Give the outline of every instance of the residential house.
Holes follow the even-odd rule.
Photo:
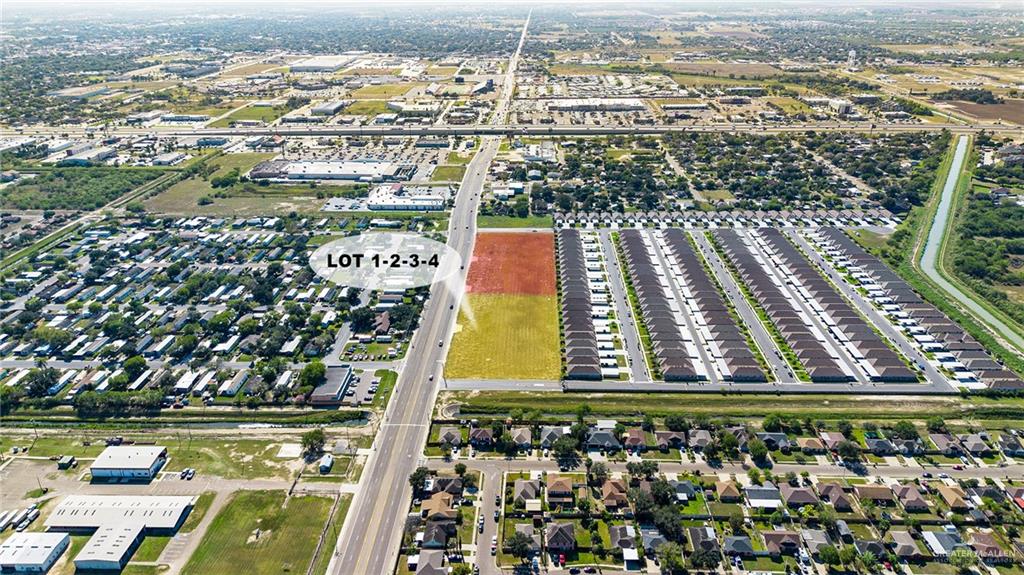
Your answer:
[[[1024,457],[1024,446],[1018,438],[1008,432],[1001,434],[997,441],[1000,450],[1008,457]]]
[[[443,476],[429,480],[429,484],[428,491],[432,493],[441,492],[445,492],[450,494],[455,498],[461,497],[463,490],[463,479],[459,477],[449,477]]]
[[[628,507],[629,503],[627,497],[628,487],[625,481],[621,479],[608,479],[603,484],[601,488],[602,496],[602,502],[606,509],[616,510]]]
[[[515,480],[513,484],[513,503],[517,506],[525,506],[526,502],[539,499],[541,488],[540,481],[535,479],[524,479],[520,478]]]
[[[812,554],[817,554],[821,548],[831,546],[831,540],[826,531],[818,529],[802,529],[801,536],[806,546]]]
[[[818,497],[810,487],[794,487],[787,483],[783,483],[780,488],[782,499],[787,506],[793,508],[798,508],[811,505],[816,505],[820,502]]]
[[[884,438],[865,438],[865,444],[868,451],[877,456],[883,456],[894,455],[897,451],[892,442]]]
[[[742,497],[741,491],[735,482],[731,481],[720,481],[716,483],[716,493],[719,501],[726,503],[733,503],[741,501]]]
[[[546,493],[548,504],[552,506],[565,505],[571,506],[573,503],[573,483],[571,478],[552,474],[547,475]]]
[[[955,512],[967,511],[968,507],[964,492],[958,487],[954,487],[942,484],[937,487],[937,492],[948,507]]]
[[[421,508],[421,514],[427,521],[455,520],[459,512],[451,507],[455,498],[449,493],[441,491],[433,494],[431,497],[423,501]]]
[[[680,502],[687,502],[694,499],[697,495],[698,489],[691,481],[687,480],[681,481],[671,481],[669,482],[675,490],[676,500]]]
[[[688,528],[689,542],[694,552],[700,549],[718,552],[719,548],[719,543],[714,528],[710,527],[692,527]]]
[[[887,505],[891,504],[895,501],[895,497],[891,489],[884,485],[871,484],[867,485],[854,485],[854,491],[857,497],[862,501],[870,501],[875,504],[880,505]]]
[[[928,506],[927,501],[922,495],[918,486],[912,483],[896,486],[895,492],[902,506],[907,512],[916,513],[921,513],[928,512]]]
[[[611,525],[609,529],[611,548],[619,551],[632,550],[636,550],[636,533],[633,525]]]
[[[747,536],[739,536],[732,535],[724,537],[723,548],[723,552],[728,556],[750,557],[754,555],[754,549],[751,539]]]
[[[631,452],[638,452],[646,450],[646,443],[645,432],[640,428],[634,427],[626,430],[623,435],[622,444],[625,449]]]
[[[1013,557],[1002,547],[991,532],[976,531],[971,536],[970,544],[980,559],[988,564],[994,564],[1009,563],[1013,561]]]
[[[597,429],[592,431],[588,434],[587,443],[587,448],[592,450],[613,451],[619,450],[621,446],[612,430],[605,430]]]
[[[833,451],[837,449],[839,444],[847,440],[847,438],[842,434],[838,432],[824,431],[819,432],[819,436],[828,450]]]
[[[930,441],[935,445],[937,450],[944,455],[950,457],[958,456],[962,454],[962,449],[953,436],[947,433],[931,433],[929,436]]]
[[[822,498],[832,504],[833,508],[837,511],[847,512],[852,510],[852,500],[841,484],[834,482],[825,482],[818,485],[818,489]]]
[[[462,437],[461,430],[457,427],[442,427],[439,431],[439,442],[443,445],[448,445],[452,447],[459,447],[462,443]]]
[[[684,432],[670,431],[656,431],[655,436],[656,444],[660,450],[665,451],[671,448],[677,449],[685,447],[686,439]]]
[[[489,447],[494,443],[493,431],[489,428],[477,427],[470,430],[469,439],[469,443],[478,448]]]
[[[559,438],[569,433],[569,428],[564,426],[545,426],[541,428],[540,437],[540,443],[542,448],[546,449],[550,449],[555,441]]]
[[[702,429],[690,430],[688,441],[689,447],[696,450],[703,450],[706,446],[711,444],[713,440],[711,433],[707,430]]]
[[[802,453],[811,455],[816,454],[822,454],[826,452],[826,448],[824,443],[821,439],[813,437],[802,437],[797,439],[797,444]]]
[[[510,437],[511,441],[521,450],[530,450],[532,447],[532,431],[530,427],[523,426],[525,427],[519,427],[511,429]]]
[[[967,547],[963,543],[961,538],[955,527],[950,526],[941,531],[923,531],[922,536],[931,553],[936,557],[942,559],[946,559],[955,549]]]
[[[779,450],[783,452],[787,452],[791,450],[793,443],[785,433],[779,432],[761,432],[756,434],[757,438],[764,442],[768,449],[772,451]]]
[[[905,531],[889,531],[888,536],[891,540],[890,547],[895,555],[901,559],[911,561],[919,559],[922,554],[915,541],[909,532]]]
[[[427,521],[421,544],[422,549],[447,549],[451,538],[456,534],[456,526],[453,520],[444,520],[442,521]]]
[[[993,451],[986,441],[986,438],[981,434],[975,433],[973,434],[960,435],[960,440],[961,444],[970,454],[977,456],[986,456]]]
[[[766,482],[761,486],[749,486],[744,489],[749,507],[757,509],[775,509],[782,506],[781,495],[779,489],[774,486],[771,482]]]
[[[859,539],[855,541],[854,546],[858,552],[859,555],[870,553],[877,558],[885,557],[886,548],[879,540],[867,540]]]
[[[914,456],[923,452],[924,448],[920,439],[915,438],[913,439],[894,439],[892,442],[898,453],[907,456]]]
[[[555,552],[570,552],[575,549],[576,545],[574,526],[572,523],[552,523],[547,526],[546,535],[546,545],[549,550]]]
[[[657,528],[649,527],[641,527],[640,532],[642,544],[646,556],[654,556],[657,550],[657,548],[666,543],[667,541]]]
[[[794,531],[782,530],[777,531],[766,531],[762,533],[764,541],[765,548],[770,555],[776,556],[784,554],[789,555],[795,555],[800,548],[800,535]]]
[[[541,548],[541,540],[540,535],[531,523],[517,523],[514,528],[516,532],[526,535],[530,543],[529,548],[531,553],[539,553]]]

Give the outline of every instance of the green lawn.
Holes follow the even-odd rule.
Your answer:
[[[461,181],[466,170],[465,166],[461,165],[441,165],[436,167],[431,176],[431,181]]]
[[[207,513],[215,498],[216,493],[211,491],[201,493],[185,521],[180,528],[178,532],[185,533],[193,531],[199,524]]]
[[[398,374],[393,371],[384,369],[375,371],[374,375],[380,378],[377,392],[374,396],[372,404],[373,408],[385,408],[394,390]]]
[[[244,491],[238,493],[218,515],[183,570],[183,575],[200,575],[237,572],[238,566],[245,566],[245,573],[253,575],[292,573],[305,573],[311,562],[332,502],[329,498],[311,496],[293,497],[287,500],[283,491]]]
[[[334,514],[331,519],[331,524],[327,531],[326,540],[332,544],[326,544],[321,550],[315,562],[312,573],[315,575],[325,575],[332,555],[333,547],[333,543],[337,540],[351,504],[352,498],[352,494],[342,494]]]
[[[354,102],[343,110],[343,113],[349,115],[355,115],[374,116],[388,112],[386,102],[382,100],[363,100]]]
[[[263,122],[268,124],[279,118],[289,111],[288,106],[249,106],[236,110],[227,116],[216,121],[210,124],[211,127],[229,127],[233,122],[240,121],[250,121],[254,120]]]

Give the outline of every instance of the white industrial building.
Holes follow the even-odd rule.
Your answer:
[[[289,71],[293,73],[309,73],[334,72],[344,67],[352,62],[353,58],[349,56],[331,55],[324,55],[307,58],[294,63],[289,66]]]
[[[637,98],[567,98],[565,99],[549,100],[546,107],[550,110],[559,111],[642,111],[647,109],[641,99]]]
[[[447,198],[447,188],[421,186],[411,187],[405,187],[400,184],[378,185],[369,194],[367,201],[367,207],[371,210],[406,211],[438,211],[444,209]]]
[[[93,535],[74,559],[76,570],[122,570],[146,534],[172,534],[178,529],[194,505],[195,498],[190,496],[106,496],[72,495],[64,499],[45,522],[49,531],[74,532],[92,532]]]
[[[12,535],[0,545],[0,569],[4,572],[14,571],[20,573],[46,573],[61,555],[70,543],[70,536],[66,533],[30,532],[20,532]]]
[[[151,480],[166,462],[167,458],[167,449],[162,446],[110,446],[105,449],[93,463],[89,470],[94,479],[142,479]]]
[[[381,181],[398,179],[402,170],[402,166],[396,163],[371,160],[360,160],[358,161],[300,161],[290,162],[283,168],[282,173],[285,178],[293,180],[346,180],[369,181]]]

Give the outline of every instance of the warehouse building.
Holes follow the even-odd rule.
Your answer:
[[[311,108],[311,114],[318,116],[332,116],[336,114],[346,107],[351,102],[342,100],[340,101],[330,101],[319,104]]]
[[[67,533],[19,532],[11,536],[0,545],[0,568],[3,572],[36,573],[46,573],[67,548],[71,538]]]
[[[94,570],[115,571],[122,570],[146,535],[173,534],[181,526],[194,504],[196,498],[189,496],[100,496],[70,495],[60,504],[46,521],[47,528],[51,531],[82,533],[94,533],[74,559],[76,570]]]
[[[400,184],[378,185],[368,194],[367,207],[372,210],[389,211],[438,211],[444,209],[448,194],[447,188],[422,186],[406,187]]]
[[[167,462],[167,451],[165,447],[159,446],[111,446],[106,448],[94,462],[89,469],[93,479],[139,479],[152,480],[161,467]]]
[[[315,56],[301,60],[290,65],[290,72],[295,73],[317,73],[334,72],[348,65],[353,60],[352,56],[326,55],[324,56]]]

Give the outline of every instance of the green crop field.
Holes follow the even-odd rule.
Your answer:
[[[559,378],[561,366],[556,296],[485,294],[470,294],[459,316],[458,325],[447,364],[447,377],[455,379],[533,379],[554,380]]]
[[[286,498],[284,491],[244,491],[236,494],[214,520],[182,572],[186,575],[200,575],[237,572],[239,566],[245,566],[246,574],[255,575],[306,572],[314,558],[314,552],[331,508],[331,500],[324,497],[307,496]]]

